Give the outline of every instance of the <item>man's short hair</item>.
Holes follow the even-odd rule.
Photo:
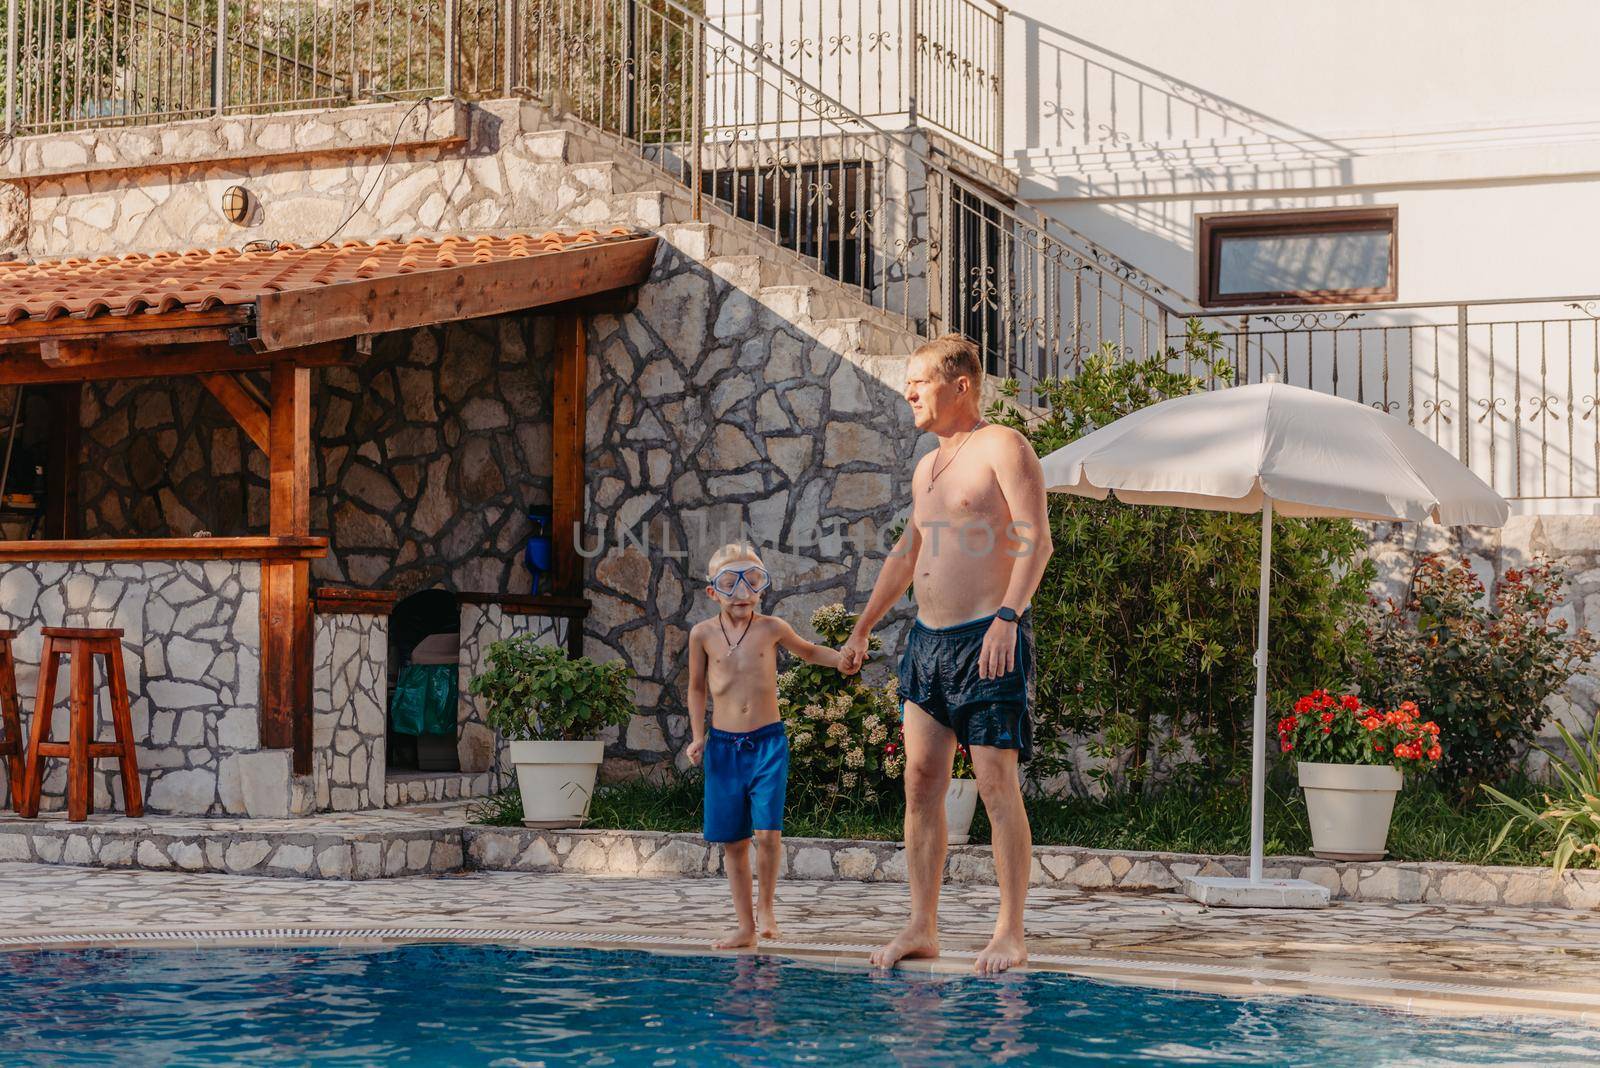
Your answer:
[[[759,564],[762,560],[754,546],[743,542],[736,542],[723,545],[712,553],[707,565],[707,578],[713,576],[722,568],[732,561],[741,560],[753,560]]]
[[[947,333],[922,344],[914,351],[913,358],[924,357],[929,360],[936,374],[945,381],[952,381],[963,375],[969,378],[975,389],[981,389],[984,373],[979,346],[972,340],[959,333]]]

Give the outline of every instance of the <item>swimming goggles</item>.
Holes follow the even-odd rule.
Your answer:
[[[770,576],[765,568],[757,564],[743,568],[725,567],[720,569],[712,576],[711,585],[719,593],[725,596],[733,596],[742,583],[753,594],[758,595],[770,587],[771,583]]]

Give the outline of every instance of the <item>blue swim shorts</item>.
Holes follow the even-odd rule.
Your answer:
[[[979,662],[983,641],[995,617],[988,616],[951,627],[931,628],[916,620],[907,638],[898,673],[901,700],[915,703],[939,723],[953,731],[962,747],[982,746],[1019,750],[1019,760],[1030,760],[1033,748],[1030,709],[1032,704],[1035,670],[1031,608],[1020,616],[1013,670],[994,679],[980,679]]]
[[[704,753],[704,836],[707,841],[723,843],[750,839],[754,830],[782,830],[790,748],[783,723],[776,722],[746,733],[710,729]]]

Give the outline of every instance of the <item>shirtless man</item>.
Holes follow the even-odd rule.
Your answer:
[[[918,429],[938,435],[940,447],[922,458],[913,474],[912,518],[883,567],[844,651],[846,672],[858,669],[866,657],[870,630],[913,585],[918,613],[899,668],[907,760],[905,830],[912,901],[909,922],[896,938],[873,954],[873,965],[890,968],[902,959],[938,956],[937,908],[946,854],[945,800],[957,743],[969,748],[981,798],[991,822],[994,860],[1001,901],[992,939],[975,961],[978,974],[995,974],[1026,962],[1024,906],[1031,866],[1031,833],[1020,788],[1019,762],[1031,756],[1030,699],[1033,655],[1030,604],[1052,551],[1042,467],[1028,440],[1012,429],[988,424],[981,417],[982,364],[976,344],[959,335],[945,335],[919,347],[909,362],[905,394]]]

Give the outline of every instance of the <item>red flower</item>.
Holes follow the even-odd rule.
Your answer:
[[[1375,741],[1373,745],[1374,752],[1384,752],[1386,747],[1380,742]]]
[[[1353,712],[1358,710],[1361,704],[1359,698],[1354,695],[1345,695],[1342,699],[1341,703],[1343,708]]]
[[[1362,726],[1369,731],[1377,730],[1382,724],[1378,717],[1374,715],[1370,715],[1362,721]]]
[[[1331,724],[1335,718],[1335,714],[1332,712],[1324,712],[1321,717],[1321,722],[1325,725]]]
[[[1306,714],[1312,711],[1313,703],[1310,697],[1302,697],[1295,702],[1294,707],[1294,711],[1299,714]]]
[[[1428,749],[1427,756],[1430,761],[1438,761],[1442,756],[1442,748],[1436,743]]]
[[[1435,737],[1440,733],[1440,729],[1436,722],[1429,721],[1421,725],[1422,730]]]

